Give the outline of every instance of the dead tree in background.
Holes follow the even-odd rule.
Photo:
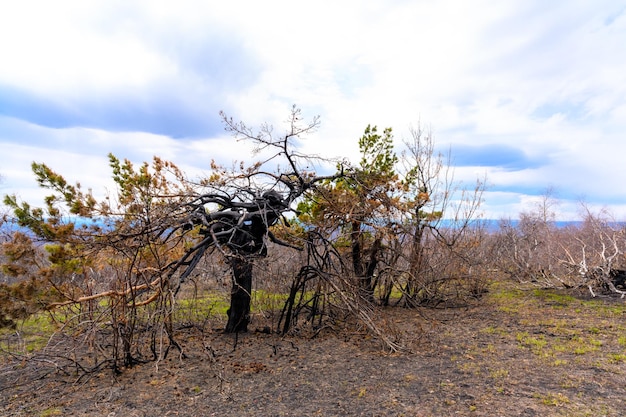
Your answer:
[[[623,281],[624,261],[626,250],[626,229],[607,212],[592,213],[588,206],[583,205],[586,215],[585,219],[567,246],[563,242],[563,255],[561,261],[571,272],[577,285],[587,287],[593,298],[599,293],[617,294],[622,298],[626,297],[626,290],[622,288]]]

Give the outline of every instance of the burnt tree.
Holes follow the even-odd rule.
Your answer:
[[[232,269],[233,279],[233,288],[231,294],[231,301],[225,332],[239,332],[246,331],[249,320],[250,303],[252,287],[252,260],[256,257],[267,256],[267,239],[279,244],[290,245],[275,238],[269,229],[281,219],[283,212],[289,210],[289,206],[278,192],[270,190],[265,192],[250,202],[243,202],[226,195],[203,195],[190,204],[192,212],[182,227],[187,230],[198,227],[200,242],[190,249],[173,267],[173,272],[182,268],[179,284],[186,279],[209,248],[217,248],[226,258]],[[221,208],[213,212],[207,211],[205,207],[211,203],[216,204]]]
[[[269,229],[281,220],[288,225],[285,213],[292,211],[291,204],[317,183],[337,176],[317,176],[303,170],[299,164],[309,159],[293,150],[291,142],[301,135],[312,132],[319,124],[318,117],[305,127],[300,126],[300,110],[294,107],[291,113],[289,129],[286,134],[274,139],[271,127],[265,126],[258,132],[254,132],[242,123],[237,123],[222,114],[227,129],[237,137],[252,141],[256,146],[255,151],[269,151],[272,155],[269,160],[279,157],[286,161],[287,170],[280,172],[262,171],[263,164],[258,164],[248,170],[228,176],[228,186],[221,183],[213,187],[213,192],[199,195],[182,208],[188,213],[171,232],[197,230],[199,238],[196,244],[185,252],[181,258],[168,266],[167,283],[171,284],[174,278],[178,277],[177,287],[189,276],[207,251],[215,249],[222,253],[232,270],[233,282],[226,332],[246,332],[249,319],[253,272],[253,259],[266,256],[268,241],[298,249],[302,249],[277,239]]]

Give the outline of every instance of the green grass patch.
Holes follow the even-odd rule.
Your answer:
[[[506,369],[502,368],[498,368],[498,369],[491,370],[489,374],[491,378],[495,379],[499,379],[508,377],[509,373],[510,372]]]
[[[29,353],[43,348],[48,342],[50,337],[58,327],[58,325],[51,314],[46,312],[40,312],[25,319],[17,322],[15,328],[0,328],[0,350],[15,353]]]
[[[502,328],[492,326],[488,326],[488,327],[481,329],[481,333],[489,334],[493,335],[498,334],[502,334],[503,330]]]
[[[566,307],[573,303],[578,301],[575,297],[565,294],[551,290],[541,289],[533,289],[533,295],[538,298],[547,303],[553,306],[560,307]]]
[[[46,346],[54,332],[62,328],[64,332],[81,331],[82,323],[94,323],[102,320],[102,326],[106,326],[111,307],[108,299],[94,301],[93,310],[88,311],[85,305],[77,305],[62,307],[49,312],[40,312],[20,321],[12,328],[0,328],[0,351],[16,353],[28,353],[40,350]],[[202,323],[209,318],[215,318],[224,319],[230,306],[230,293],[226,291],[220,292],[205,292],[201,294],[182,294],[174,301],[174,321],[183,323],[196,322]],[[288,297],[288,294],[271,292],[262,290],[255,290],[251,295],[251,312],[272,311],[280,311]],[[138,309],[140,320],[149,320],[149,316],[154,312],[148,307]],[[312,297],[312,292],[297,295],[296,303],[300,301],[300,297]]]
[[[598,334],[602,331],[598,327],[592,326],[587,329],[587,331],[590,333],[594,334]]]
[[[519,314],[525,312],[529,308],[537,303],[537,300],[531,292],[502,283],[493,283],[487,298],[496,305],[499,311],[509,314]]]
[[[516,334],[516,339],[521,347],[530,349],[534,354],[541,356],[545,356],[544,348],[547,346],[547,342],[543,336],[537,337],[530,336],[527,332],[520,332]]]
[[[549,406],[562,406],[571,402],[568,397],[561,393],[549,393],[544,395],[535,395],[535,397],[539,399],[542,404]]]
[[[251,309],[253,312],[257,311],[267,311],[280,310],[290,295],[286,293],[276,293],[263,290],[254,290],[252,294],[252,302]],[[295,302],[297,303],[302,295],[301,291],[297,293]]]
[[[609,361],[611,363],[622,363],[626,362],[626,354],[625,354],[612,353],[608,355]]]
[[[571,339],[569,343],[570,348],[572,353],[579,355],[583,355],[587,353],[597,351],[602,344],[602,342],[594,339],[591,339],[578,336]]]
[[[490,295],[491,298],[499,301],[514,300],[519,300],[525,298],[526,294],[522,290],[515,288],[508,288],[504,287],[499,283],[495,283],[492,287]]]
[[[229,307],[229,300],[227,294],[213,293],[207,293],[200,296],[181,298],[176,300],[175,318],[184,320],[195,319],[203,319],[207,317],[218,315],[225,315]]]
[[[602,317],[611,318],[620,317],[626,314],[626,304],[622,303],[609,302],[602,300],[595,300],[588,300],[581,302],[584,306],[594,311],[598,315]]]
[[[44,417],[61,416],[63,415],[63,409],[59,407],[52,407],[44,410],[39,413],[40,417]]]

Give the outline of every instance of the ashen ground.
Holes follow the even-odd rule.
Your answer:
[[[165,361],[135,366],[116,376],[109,369],[80,378],[50,371],[50,364],[32,360],[17,364],[6,360],[0,372],[0,415],[7,416],[430,416],[626,416],[626,305],[624,300],[588,300],[542,290],[517,290],[501,283],[495,285],[484,299],[464,308],[417,311],[393,308],[383,311],[384,318],[404,332],[410,352],[389,353],[364,332],[340,333],[326,331],[312,339],[299,336],[284,337],[258,332],[239,335],[235,345],[234,336],[194,329],[180,330],[178,335],[187,357],[183,359],[173,351]]]

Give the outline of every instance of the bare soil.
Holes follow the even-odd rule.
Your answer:
[[[173,350],[165,360],[133,366],[116,375],[109,369],[82,375],[55,368],[56,361],[36,356],[17,363],[14,358],[4,357],[0,371],[0,415],[11,416],[415,416],[619,416],[626,415],[626,304],[621,299],[587,300],[567,294],[534,290],[519,290],[499,283],[483,299],[462,308],[415,310],[388,307],[380,316],[404,337],[408,351],[392,353],[385,350],[377,340],[365,332],[327,329],[313,338],[303,335],[282,336],[254,331],[236,336],[194,327],[179,330],[177,336],[186,357]],[[257,316],[251,327],[263,324]]]

